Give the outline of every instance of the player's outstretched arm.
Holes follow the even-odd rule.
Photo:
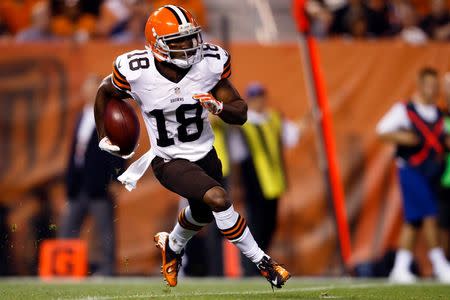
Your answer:
[[[222,110],[218,115],[223,121],[229,124],[238,125],[242,125],[246,122],[247,118],[247,106],[246,102],[242,99],[238,92],[232,84],[228,79],[221,79],[212,90],[211,93],[217,100],[223,102],[223,106]]]
[[[406,130],[398,130],[398,131],[383,133],[379,134],[379,136],[383,141],[392,143],[403,146],[417,146],[420,142],[420,138],[414,132]]]
[[[99,140],[102,140],[106,136],[104,126],[104,121],[103,117],[107,102],[113,98],[117,99],[121,99],[130,98],[130,95],[124,92],[117,89],[113,84],[111,78],[111,74],[110,76],[105,77],[99,87],[97,93],[95,101],[94,109],[96,126]]]

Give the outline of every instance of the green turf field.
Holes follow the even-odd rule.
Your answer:
[[[450,299],[450,285],[443,285],[432,282],[422,282],[414,285],[406,286],[392,285],[384,281],[368,280],[334,279],[310,279],[292,278],[283,289],[273,291],[264,279],[236,280],[212,279],[199,280],[181,278],[178,287],[170,289],[164,286],[160,279],[127,278],[96,280],[91,279],[79,282],[65,281],[43,282],[33,279],[8,279],[0,280],[0,300],[13,299],[43,299],[47,300],[52,299],[70,300],[81,299],[90,300],[123,299],[222,299],[371,299]]]

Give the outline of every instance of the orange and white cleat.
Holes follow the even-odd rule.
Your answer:
[[[165,232],[159,232],[154,236],[154,240],[157,248],[161,250],[162,261],[161,272],[167,285],[174,288],[177,284],[177,279],[178,273],[182,263],[182,254],[177,254],[169,248],[169,233]]]
[[[264,256],[262,260],[257,264],[261,274],[263,276],[268,280],[272,287],[281,288],[285,283],[291,276],[289,272],[282,266],[274,261],[268,256]]]

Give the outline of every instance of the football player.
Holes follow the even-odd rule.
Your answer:
[[[180,6],[166,5],[151,14],[145,26],[146,50],[136,50],[118,56],[113,65],[113,73],[105,78],[100,86],[96,97],[95,114],[101,149],[117,155],[120,149],[117,145],[113,145],[105,134],[103,122],[103,114],[108,101],[113,98],[133,98],[139,103],[151,144],[150,154],[151,166],[156,177],[164,187],[188,199],[189,205],[179,215],[177,224],[170,233],[162,232],[155,234],[154,240],[162,255],[162,272],[165,280],[169,286],[176,286],[184,248],[190,238],[204,226],[215,220],[220,232],[240,249],[243,254],[256,264],[262,274],[273,287],[281,288],[290,276],[289,272],[263,252],[255,241],[244,219],[234,208],[228,194],[220,184],[222,177],[222,166],[213,147],[214,137],[208,118],[209,113],[215,114],[228,124],[243,125],[247,118],[247,105],[228,79],[231,74],[230,55],[219,46],[203,42],[200,27],[191,14]],[[129,158],[132,154],[123,158]]]

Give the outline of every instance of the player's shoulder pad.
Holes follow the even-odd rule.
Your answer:
[[[141,76],[143,68],[148,68],[150,64],[150,58],[147,50],[134,50],[118,56],[113,63],[113,69],[112,76],[113,84],[117,87],[122,90],[129,91],[131,90],[131,84],[137,80]]]
[[[205,43],[203,46],[203,55],[205,60],[207,60],[210,70],[214,73],[220,75],[221,79],[231,77],[231,57],[229,53],[221,47],[217,45],[209,43]]]

